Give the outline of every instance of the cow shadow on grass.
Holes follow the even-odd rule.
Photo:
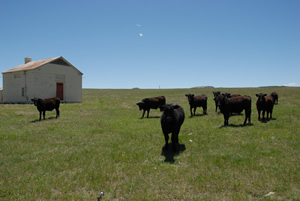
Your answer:
[[[276,120],[276,118],[272,118],[270,119],[261,119],[257,121],[260,121],[262,123],[267,123],[272,120]]]
[[[161,117],[159,116],[151,116],[149,117],[143,117],[145,118],[140,117],[139,119],[142,119],[140,120],[145,119],[156,119]]]
[[[152,118],[160,118],[160,116],[150,116],[149,118],[151,119]]]
[[[174,157],[178,155],[186,150],[185,144],[178,144],[176,151],[175,152],[172,148],[172,143],[170,143],[169,145],[168,143],[168,147],[167,149],[164,145],[162,148],[162,150],[161,155],[165,156],[165,158],[164,162],[172,163],[176,162],[175,161]]]
[[[48,120],[53,120],[58,118],[55,117],[50,117],[46,118],[45,120],[43,119],[41,119],[41,121],[38,119],[30,121],[30,123],[34,123],[43,121]]]
[[[234,124],[230,124],[226,126],[223,125],[218,128],[234,127],[237,127],[235,128],[242,127],[253,126],[253,123],[249,123],[251,124],[245,124],[247,125],[241,124],[237,124],[239,125]]]
[[[197,117],[207,116],[209,114],[196,114],[192,116],[190,116],[190,118]]]

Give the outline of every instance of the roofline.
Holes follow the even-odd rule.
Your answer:
[[[53,60],[54,61],[60,59],[64,60],[65,62],[75,69],[82,75],[84,74],[80,71],[74,66],[63,57],[61,56],[60,56]],[[44,65],[45,65],[45,64],[44,63]]]
[[[52,57],[54,58],[50,58],[48,59],[49,61],[34,68],[26,69],[20,68],[22,69],[11,70],[18,67],[22,65],[25,65],[23,64],[22,64],[13,68],[10,69],[6,71],[2,72],[2,74],[10,73],[19,72],[23,72],[32,70],[36,69],[57,59],[61,57]],[[33,61],[31,62],[44,61],[42,60],[38,60],[37,61]],[[47,60],[47,59],[43,59],[46,60]]]
[[[58,56],[58,57],[49,58],[49,61],[45,62],[47,63],[41,64],[41,65],[31,69],[22,69],[10,71],[12,69],[2,72],[2,74],[13,73],[18,72],[22,72],[34,70],[43,66],[51,62],[55,61],[59,59],[61,59],[67,63],[69,65],[75,69],[82,75],[84,74],[80,71],[74,66],[64,58],[62,56]],[[42,60],[37,60],[40,61],[44,61]],[[33,62],[35,62],[34,60]]]

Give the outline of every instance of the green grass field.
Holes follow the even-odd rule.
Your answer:
[[[211,88],[145,90],[137,89],[125,90],[83,89],[83,100],[82,104],[61,104],[61,117],[55,120],[55,111],[46,113],[46,120],[38,121],[39,115],[37,109],[31,104],[0,104],[0,200],[96,200],[100,190],[105,193],[101,200],[240,200],[300,200],[300,88],[277,87],[279,88],[270,88],[210,89]],[[176,154],[171,152],[163,153],[164,139],[160,125],[160,110],[150,110],[150,118],[140,119],[142,113],[136,104],[143,98],[164,95],[169,103],[176,103],[184,107],[186,118],[179,136],[181,152]],[[223,115],[215,113],[213,94],[215,90],[252,96],[252,125],[243,127],[244,114],[232,116],[229,120],[230,127],[223,127]],[[279,97],[279,104],[274,107],[272,120],[265,122],[258,121],[255,93],[270,93],[277,90]],[[186,93],[203,94],[208,95],[208,115],[199,115],[191,118]],[[201,114],[203,110],[198,108],[196,114]]]

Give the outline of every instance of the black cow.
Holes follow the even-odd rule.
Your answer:
[[[198,96],[194,96],[194,94],[187,94],[184,96],[188,97],[189,105],[190,103],[190,108],[191,116],[195,115],[196,109],[198,107],[202,107],[203,109],[203,114],[207,114],[207,96],[203,94],[203,95]],[[192,109],[194,109],[194,113],[192,113]]]
[[[215,106],[216,107],[215,111],[217,114],[218,104],[218,98],[221,94],[221,92],[219,91],[215,91],[217,92],[213,92],[214,96]]]
[[[166,98],[163,96],[157,96],[159,97],[145,98],[140,102],[136,103],[138,105],[140,110],[143,110],[143,113],[141,118],[143,118],[146,111],[147,111],[147,119],[149,116],[150,109],[156,109],[165,104],[166,102]]]
[[[163,111],[161,118],[161,125],[162,129],[165,139],[165,144],[164,149],[168,149],[169,132],[170,133],[172,133],[172,138],[171,136],[173,150],[175,151],[177,146],[179,142],[178,137],[180,130],[185,118],[185,114],[183,108],[180,106],[176,104],[165,104],[165,105],[161,107]]]
[[[273,92],[269,95],[273,97],[274,104],[278,104],[278,93],[277,92]]]
[[[267,112],[267,119],[269,119],[269,113],[270,115],[270,119],[272,119],[272,113],[273,109],[274,101],[272,96],[267,96],[267,94],[260,93],[255,95],[258,97],[256,104],[257,109],[258,113],[258,117],[259,121],[261,119],[260,116],[262,110],[262,114],[264,120],[265,118],[265,112]]]
[[[53,98],[43,99],[35,98],[30,100],[32,100],[34,104],[37,108],[40,114],[40,116],[39,120],[41,121],[41,116],[43,111],[43,118],[45,121],[45,115],[46,111],[52,111],[54,108],[56,111],[56,118],[58,118],[60,114],[59,108],[60,104],[60,99],[57,97]]]
[[[220,109],[224,116],[224,126],[228,126],[228,122],[229,118],[232,113],[241,113],[244,109],[245,111],[245,115],[244,126],[245,126],[248,119],[248,123],[251,124],[251,97],[249,96],[239,96],[230,98],[224,94],[223,94],[219,96],[218,103]]]

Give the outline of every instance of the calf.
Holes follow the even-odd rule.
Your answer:
[[[278,104],[278,93],[277,92],[273,92],[269,95],[273,97],[273,100],[274,104]]]
[[[224,116],[224,126],[228,126],[228,122],[229,118],[232,113],[241,113],[244,109],[245,111],[245,115],[244,126],[245,126],[248,119],[248,123],[251,124],[251,97],[249,96],[238,96],[230,98],[224,94],[221,94],[218,100],[218,104],[220,109]]]
[[[195,115],[196,109],[198,107],[202,107],[203,109],[203,114],[207,114],[207,96],[203,94],[203,95],[198,96],[194,96],[194,94],[187,94],[184,96],[188,97],[189,105],[190,103],[190,108],[191,116]],[[194,113],[192,113],[192,109],[194,109]]]
[[[173,150],[175,151],[177,146],[179,142],[178,137],[180,130],[185,118],[185,114],[183,108],[180,106],[176,104],[165,104],[165,105],[161,107],[163,111],[161,118],[161,125],[165,140],[165,144],[164,149],[168,149],[169,132],[170,133],[172,133],[172,138],[171,136]]]
[[[145,98],[140,102],[136,103],[139,107],[140,110],[143,110],[143,113],[141,118],[143,118],[146,111],[147,111],[147,118],[149,118],[149,115],[150,109],[156,109],[165,104],[166,102],[166,98],[163,96],[157,96],[159,97]]]
[[[262,112],[263,119],[265,119],[265,112],[267,112],[267,120],[269,117],[269,113],[270,115],[270,119],[272,119],[272,113],[274,102],[273,97],[271,96],[267,96],[267,94],[259,93],[261,94],[256,94],[257,98],[258,97],[256,104],[257,109],[258,113],[258,117],[259,121],[261,119],[260,116],[261,110]]]
[[[60,114],[59,108],[60,104],[60,99],[57,97],[53,98],[43,99],[35,98],[30,100],[32,100],[34,104],[37,108],[40,114],[40,116],[39,120],[41,121],[41,116],[43,111],[43,118],[45,121],[45,112],[48,111],[52,111],[54,108],[56,111],[56,118],[58,118]]]

